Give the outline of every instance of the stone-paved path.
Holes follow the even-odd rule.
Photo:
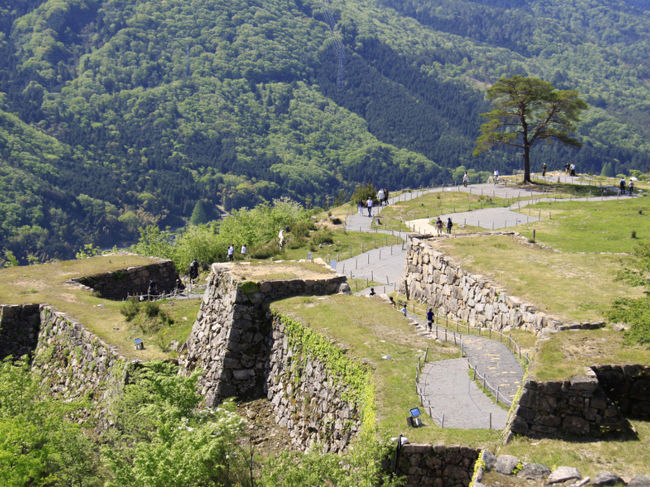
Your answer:
[[[487,428],[491,414],[493,429],[504,429],[506,418],[505,410],[493,402],[471,381],[473,387],[465,385],[468,374],[468,362],[474,367],[478,369],[492,387],[499,388],[500,397],[512,402],[521,383],[524,371],[521,365],[505,345],[489,338],[459,333],[455,336],[461,335],[463,355],[467,358],[427,363],[424,368],[419,382],[424,405],[431,408],[432,417],[441,426],[443,413],[445,427],[469,428]],[[428,333],[424,319],[409,313],[408,317],[416,324],[417,333],[435,338],[435,330]],[[442,341],[454,341],[450,333],[444,334],[440,328],[437,337]],[[464,378],[451,380],[450,377],[458,378],[461,365]],[[447,401],[442,399],[454,397],[454,400]]]
[[[441,361],[429,362],[423,367],[420,382],[421,391],[424,398],[423,405],[427,409],[427,413],[431,407],[433,420],[444,427],[459,428],[504,429],[507,418],[507,411],[495,405],[479,388],[470,378],[466,360],[461,358]]]
[[[461,212],[440,215],[441,219],[446,223],[447,218],[451,218],[455,225],[466,225],[480,227],[490,230],[495,230],[531,222],[538,221],[537,217],[521,213],[517,211],[527,206],[541,202],[572,201],[602,201],[621,198],[628,198],[637,197],[628,195],[618,196],[595,196],[558,199],[544,196],[537,192],[533,192],[510,187],[487,184],[472,185],[467,188],[460,188],[461,191],[505,198],[512,198],[529,197],[534,199],[517,202],[508,207],[499,207],[478,209],[473,211]],[[406,223],[413,231],[422,234],[436,234],[436,228],[429,222],[439,215],[434,215],[433,217],[408,221]]]

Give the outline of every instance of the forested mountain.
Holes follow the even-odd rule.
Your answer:
[[[580,171],[598,172],[605,162],[613,163],[617,173],[632,168],[647,170],[650,159],[650,0],[591,0],[13,0],[0,5],[0,251],[10,250],[21,259],[70,256],[86,242],[107,246],[132,239],[143,224],[181,225],[196,206],[236,208],[283,196],[322,206],[362,181],[392,188],[452,182],[452,170],[461,165],[478,170],[519,168],[521,156],[502,150],[471,158],[482,112],[488,110],[484,89],[503,75],[526,74],[553,82],[559,88],[576,88],[591,106],[579,129],[584,145],[578,153],[555,145],[536,147],[532,166],[547,162],[552,169],[572,158]]]

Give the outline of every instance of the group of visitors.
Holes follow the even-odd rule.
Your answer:
[[[437,235],[442,237],[443,233],[443,229],[445,225],[441,219],[442,218],[438,217],[435,223],[436,231],[437,229]],[[446,226],[446,230],[447,234],[451,234],[453,226],[453,223],[450,217],[448,217],[447,220]]]
[[[364,206],[368,213],[368,217],[372,217],[372,209],[376,200],[380,206],[387,206],[389,198],[389,190],[386,188],[381,188],[377,191],[376,198],[369,196],[365,202],[361,201],[358,202],[358,208],[361,215],[363,212]]]
[[[227,257],[230,262],[234,261],[234,245],[230,244],[227,250]],[[242,259],[246,259],[247,252],[247,248],[246,244],[242,244],[240,251],[240,254]]]
[[[565,173],[571,176],[576,176],[576,167],[574,163],[570,162],[566,162],[565,165]]]
[[[619,182],[619,195],[625,195],[626,189],[626,182],[624,177],[622,177]],[[634,182],[631,178],[627,186],[629,193],[629,195],[632,195],[634,190]]]

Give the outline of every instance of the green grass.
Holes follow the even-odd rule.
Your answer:
[[[418,360],[429,346],[429,360],[455,358],[458,354],[458,349],[449,345],[440,345],[431,340],[417,335],[400,312],[381,300],[362,297],[337,295],[317,298],[301,297],[292,298],[271,304],[273,309],[290,316],[329,338],[348,350],[348,355],[368,363],[371,368],[376,392],[378,426],[383,435],[396,436],[401,433],[406,434],[411,442],[422,442],[456,444],[474,446],[495,445],[501,433],[497,431],[442,429],[436,426],[431,419],[425,416],[426,427],[418,429],[407,429],[406,420],[410,408],[420,404],[415,389],[415,368]],[[382,359],[383,356],[391,356],[389,360]]]
[[[604,441],[582,442],[567,441],[552,439],[531,439],[523,437],[517,437],[507,445],[501,448],[499,454],[515,455],[525,462],[541,463],[551,467],[565,465],[577,467],[583,477],[589,476],[593,477],[598,473],[605,470],[614,472],[625,477],[629,477],[633,474],[647,473],[650,462],[650,421],[629,421],[638,433],[638,440],[626,438],[610,439]]]
[[[605,312],[616,297],[641,297],[642,291],[616,279],[617,272],[633,257],[629,256],[557,252],[523,245],[513,238],[506,236],[482,236],[478,237],[447,239],[435,242],[435,246],[450,256],[465,269],[471,273],[484,275],[501,284],[510,295],[517,296],[534,305],[541,311],[566,321],[583,321],[602,320]]]
[[[173,357],[177,357],[177,352],[167,350],[170,342],[175,341],[181,344],[186,342],[198,313],[202,300],[200,299],[176,300],[167,300],[161,304],[161,308],[170,316],[173,321],[173,325],[160,330],[154,340],[158,345]]]
[[[443,214],[474,210],[481,208],[507,206],[515,200],[493,197],[488,194],[484,196],[456,191],[427,193],[422,196],[411,200],[398,202],[385,207],[380,214],[381,226],[373,225],[386,230],[410,231],[402,222],[417,219],[435,217]]]
[[[253,261],[243,262],[239,261],[234,263],[230,269],[232,273],[245,280],[261,281],[301,279],[311,279],[332,277],[335,271],[318,263],[309,261],[300,262],[296,261]]]
[[[348,279],[347,281],[353,294],[369,287],[379,288],[383,284],[376,281],[371,281],[367,279],[359,279],[356,278],[352,279]]]
[[[128,325],[120,311],[123,302],[104,299],[95,296],[90,292],[65,283],[70,279],[123,269],[133,266],[147,265],[153,263],[151,258],[132,255],[107,255],[78,260],[64,261],[28,266],[13,267],[0,270],[0,304],[20,304],[31,303],[48,304],[78,321],[106,342],[117,347],[120,353],[130,359],[148,360],[169,358],[169,354],[162,350],[156,343],[156,336],[139,334]],[[145,350],[134,350],[133,339],[137,336],[142,337],[145,342]],[[170,333],[182,336],[186,332],[178,330]],[[195,314],[188,321],[194,322]]]
[[[631,252],[639,242],[646,242],[650,240],[650,197],[645,196],[640,198],[589,202],[575,201],[540,203],[521,209],[522,213],[534,216],[542,216],[542,221],[522,226],[521,233],[531,239],[535,228],[536,242],[566,252],[610,252],[614,253]],[[637,236],[632,239],[632,232]]]
[[[530,369],[530,374],[540,380],[564,380],[576,375],[583,375],[585,367],[596,365],[613,364],[623,365],[628,364],[645,364],[650,363],[650,348],[641,346],[624,346],[624,333],[607,328],[593,330],[569,330],[553,334],[547,339],[538,342],[537,352]]]
[[[310,251],[312,258],[323,258],[328,264],[332,259],[341,260],[346,259],[370,250],[384,246],[391,245],[402,244],[400,237],[379,233],[355,232],[349,232],[342,230],[334,230],[331,232],[333,240],[333,244],[325,244],[320,247],[307,243],[299,248],[293,249],[285,249],[281,256],[273,258],[278,258],[290,260],[306,259]]]

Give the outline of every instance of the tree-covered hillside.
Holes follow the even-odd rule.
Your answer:
[[[471,154],[481,121],[478,115],[488,109],[484,90],[500,77],[526,73],[553,82],[557,88],[575,88],[592,105],[578,131],[584,145],[578,153],[555,145],[541,146],[534,155],[533,171],[545,161],[553,169],[571,158],[581,171],[598,172],[605,162],[613,163],[616,173],[632,168],[647,169],[650,155],[650,5],[650,1],[560,0],[371,0],[137,0],[15,0],[0,6],[0,250],[11,250],[18,258],[69,256],[86,242],[108,246],[133,239],[142,224],[181,225],[197,206],[251,207],[262,201],[285,195],[306,203],[325,204],[362,181],[392,188],[452,182],[452,170],[462,165],[480,170],[520,168],[520,157],[512,152],[491,152],[474,159]]]

